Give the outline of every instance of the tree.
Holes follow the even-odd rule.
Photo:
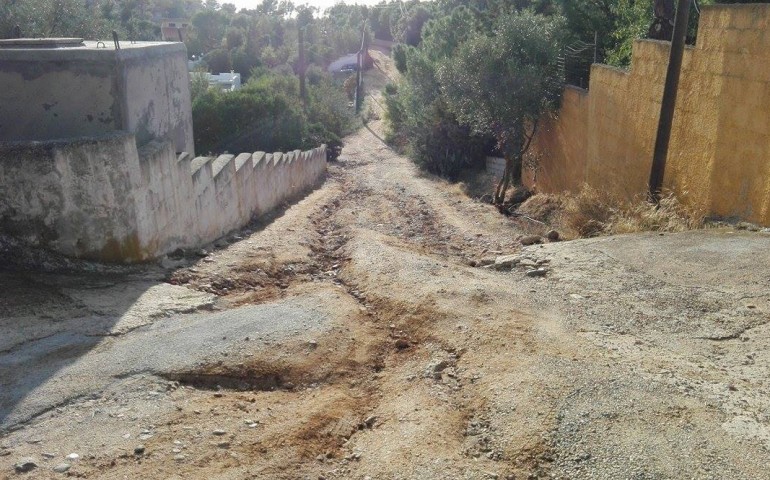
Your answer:
[[[405,43],[412,46],[420,44],[423,25],[431,18],[431,13],[429,9],[419,3],[409,10],[406,15],[402,16],[395,25],[391,24],[392,37],[398,42]]]
[[[506,165],[503,176],[493,196],[496,203],[502,203],[510,183],[521,184],[523,157],[529,147],[536,130],[539,119],[544,113],[556,107],[562,86],[556,65],[561,42],[563,22],[560,17],[547,17],[525,11],[505,15],[498,20],[492,36],[478,35],[461,45],[455,54],[442,64],[438,72],[438,79],[450,109],[461,123],[468,124],[476,133],[493,135],[505,157]]]
[[[0,38],[8,38],[13,36],[14,26],[19,25],[23,37],[76,37],[91,38],[95,36],[106,35],[110,30],[106,22],[98,15],[94,15],[82,0],[39,0],[7,1],[0,2]]]
[[[197,38],[201,43],[205,52],[212,50],[221,46],[223,38],[228,21],[226,16],[215,10],[207,9],[194,15],[192,19],[192,24],[195,29],[195,34]]]

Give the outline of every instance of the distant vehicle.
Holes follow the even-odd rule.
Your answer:
[[[355,71],[358,60],[358,53],[353,53],[342,56],[333,62],[328,66],[328,72],[333,73],[348,71],[349,73],[351,67]]]
[[[358,70],[358,65],[356,64],[345,64],[347,65],[343,65],[340,69],[339,72],[354,72]]]

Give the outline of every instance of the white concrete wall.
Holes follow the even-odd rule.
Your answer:
[[[486,156],[486,172],[494,175],[498,177],[502,178],[505,168],[505,159],[503,158]]]
[[[22,238],[30,242],[71,256],[111,262],[136,262],[152,259],[180,247],[193,248],[209,243],[302,194],[322,180],[326,170],[325,145],[310,151],[268,154],[261,152],[193,158],[185,153],[178,155],[173,140],[153,141],[137,150],[135,136],[131,134],[116,134],[93,139],[79,139],[63,142],[0,143],[0,213],[0,230]]]
[[[0,141],[44,141],[102,135],[114,132],[128,131],[135,134],[139,147],[153,140],[173,140],[177,152],[194,152],[190,89],[186,49],[183,43],[149,42],[122,42],[121,50],[115,50],[112,41],[106,42],[106,48],[96,48],[96,42],[87,41],[81,47],[63,48],[0,48]]]
[[[187,68],[187,53],[183,43],[163,43],[159,45],[149,42],[129,44],[116,53],[118,61],[117,81],[119,98],[122,103],[121,108],[123,129],[134,133],[137,139],[137,145],[142,146],[154,140],[170,139],[175,143],[176,152],[194,152],[194,146],[190,84],[190,80]]]

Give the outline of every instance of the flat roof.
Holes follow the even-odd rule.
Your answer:
[[[182,42],[152,41],[145,41],[133,42],[128,39],[119,39],[120,50],[118,52],[112,38],[101,40],[85,40],[78,38],[38,38],[36,39],[20,39],[0,40],[0,59],[27,62],[59,60],[63,59],[74,60],[92,60],[108,58],[126,59],[151,55],[183,51],[186,59],[186,47]]]

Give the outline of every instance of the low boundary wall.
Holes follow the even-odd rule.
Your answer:
[[[37,245],[71,256],[109,262],[136,262],[148,260],[182,247],[191,248],[206,244],[246,224],[314,186],[324,177],[326,169],[325,146],[304,152],[270,153],[260,152],[192,158],[188,153],[177,154],[171,141],[154,141],[137,149],[134,134],[117,133],[95,138],[83,138],[46,142],[0,143],[0,230]]]
[[[764,4],[704,5],[699,25],[697,45],[685,51],[664,183],[664,187],[674,191],[687,203],[699,206],[712,215],[740,218],[770,226],[770,56],[770,5]],[[544,192],[575,191],[584,183],[626,198],[644,194],[647,187],[670,47],[668,42],[637,40],[633,46],[632,66],[628,71],[597,64],[592,66],[589,91],[566,88],[558,117],[544,119],[532,147],[539,164],[538,171],[527,171],[527,182]]]

